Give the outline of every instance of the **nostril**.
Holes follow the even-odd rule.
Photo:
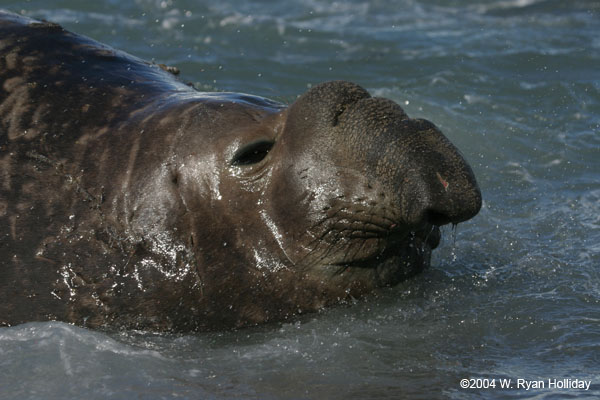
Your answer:
[[[433,225],[440,226],[448,224],[452,222],[451,218],[447,215],[443,213],[434,210],[428,209],[425,213],[425,221]]]

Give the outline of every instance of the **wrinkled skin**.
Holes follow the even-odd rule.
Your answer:
[[[329,82],[312,88],[289,107],[258,97],[231,93],[201,94],[154,65],[66,31],[56,25],[0,12],[0,326],[51,318],[94,328],[132,328],[162,331],[187,331],[238,327],[289,318],[300,312],[308,312],[397,283],[425,268],[440,238],[439,225],[462,222],[478,214],[482,199],[472,171],[457,150],[431,122],[410,119],[394,101],[371,97],[362,87],[346,82]]]

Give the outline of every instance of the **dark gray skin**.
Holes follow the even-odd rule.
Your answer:
[[[471,168],[447,138],[430,121],[410,119],[394,101],[372,97],[358,85],[334,81],[315,86],[288,107],[259,97],[229,93],[203,94],[180,82],[159,67],[62,29],[57,25],[0,12],[0,326],[37,320],[61,320],[92,328],[186,331],[233,328],[286,319],[393,285],[428,267],[431,250],[438,245],[441,225],[465,221],[476,215],[481,206],[481,195]]]

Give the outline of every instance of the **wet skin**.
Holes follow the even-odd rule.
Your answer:
[[[0,325],[55,319],[93,328],[133,328],[160,331],[186,331],[232,328],[285,319],[396,284],[428,267],[432,249],[438,245],[441,225],[465,221],[476,215],[481,206],[481,195],[471,168],[447,138],[430,121],[410,119],[394,101],[371,97],[363,88],[349,82],[328,82],[312,88],[289,107],[260,97],[230,93],[200,93],[154,65],[62,29],[57,25],[0,12]]]

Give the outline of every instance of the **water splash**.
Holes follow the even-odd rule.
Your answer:
[[[452,223],[451,229],[452,243],[451,254],[452,258],[452,262],[456,262],[458,258],[456,248],[457,228],[458,224]]]

